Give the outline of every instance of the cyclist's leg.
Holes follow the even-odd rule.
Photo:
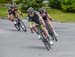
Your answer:
[[[15,16],[13,14],[9,14],[11,15],[8,15],[8,19],[14,23],[12,24],[16,24],[16,21],[13,20],[15,20]]]
[[[8,15],[8,19],[13,22],[14,17],[11,13],[11,15]]]
[[[33,23],[33,27],[32,28],[36,33],[36,34],[40,35],[39,34],[38,30],[36,26],[37,25],[34,21]]]
[[[40,27],[45,35],[48,37],[49,37],[49,35],[47,30],[41,23]]]
[[[32,21],[28,21],[29,26],[32,33],[33,33],[33,28],[32,30],[33,24],[32,26],[33,22]]]
[[[50,40],[50,45],[53,45],[53,41],[49,38],[49,35],[47,30],[42,24],[40,27],[43,31],[43,32],[47,37],[48,40]]]
[[[36,32],[36,34],[37,34],[39,39],[42,37],[40,36],[38,30],[36,26],[36,23],[31,21],[30,23],[29,21],[30,28],[32,33]]]
[[[34,33],[34,30],[36,33],[37,30],[35,22],[31,21],[27,22],[29,23],[29,26],[32,33]]]
[[[55,30],[53,26],[49,20],[45,21],[48,22],[48,23],[50,26],[55,35],[55,36],[59,36],[58,35]]]

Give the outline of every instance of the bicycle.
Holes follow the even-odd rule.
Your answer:
[[[41,37],[42,42],[44,43],[45,47],[48,51],[52,48],[51,47],[49,40],[50,41],[48,37],[46,36],[45,35],[40,27],[40,25],[35,26],[37,27],[39,34]]]
[[[14,21],[16,21],[16,25],[15,23],[14,25],[19,32],[21,29],[25,32],[27,31],[26,27],[24,23],[21,19],[17,18],[16,17]]]
[[[45,22],[46,24],[46,28],[48,31],[49,35],[51,35],[52,39],[57,42],[58,40],[54,33],[52,29],[48,23],[49,22]]]

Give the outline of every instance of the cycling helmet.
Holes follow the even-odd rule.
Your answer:
[[[14,6],[15,10],[18,10],[18,7],[16,5]]]
[[[10,5],[10,8],[17,8],[17,6],[15,5]]]
[[[40,8],[39,11],[40,13],[44,13],[45,11],[45,9],[44,8]]]
[[[16,7],[13,5],[10,6],[11,9]]]
[[[29,7],[27,11],[28,12],[34,12],[34,9],[31,7]]]

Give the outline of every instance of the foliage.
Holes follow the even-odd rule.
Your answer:
[[[53,8],[63,9],[61,10],[65,11],[70,12],[75,12],[75,0],[49,0],[49,6]]]
[[[54,20],[60,22],[75,22],[75,13],[68,12],[64,12],[58,9],[48,8],[47,7],[47,11],[49,14],[53,19]]]
[[[49,6],[53,8],[61,8],[60,0],[49,0]]]
[[[61,8],[65,11],[75,12],[75,0],[61,0]]]
[[[0,0],[0,4],[10,3],[10,0]]]
[[[36,10],[38,10],[38,8],[42,7],[43,3],[42,4],[43,0],[17,0],[16,3],[21,5],[21,9],[23,12],[27,12],[25,11],[30,7],[32,7]]]

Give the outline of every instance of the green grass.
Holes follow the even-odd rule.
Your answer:
[[[23,17],[21,17],[25,19],[27,17],[27,13],[23,13]]]
[[[0,7],[0,17],[6,17],[7,15],[7,8],[5,7]]]
[[[47,8],[47,10],[50,16],[55,20],[61,22],[75,22],[75,13],[66,13],[62,11],[57,9]],[[7,8],[5,7],[0,7],[0,17],[7,17]],[[21,18],[25,19],[27,17],[27,13],[23,13],[23,17]]]
[[[75,13],[67,13],[60,11],[62,10],[54,9],[50,9],[52,8],[46,10],[48,11],[48,12],[51,17],[55,20],[61,22],[75,22]]]

